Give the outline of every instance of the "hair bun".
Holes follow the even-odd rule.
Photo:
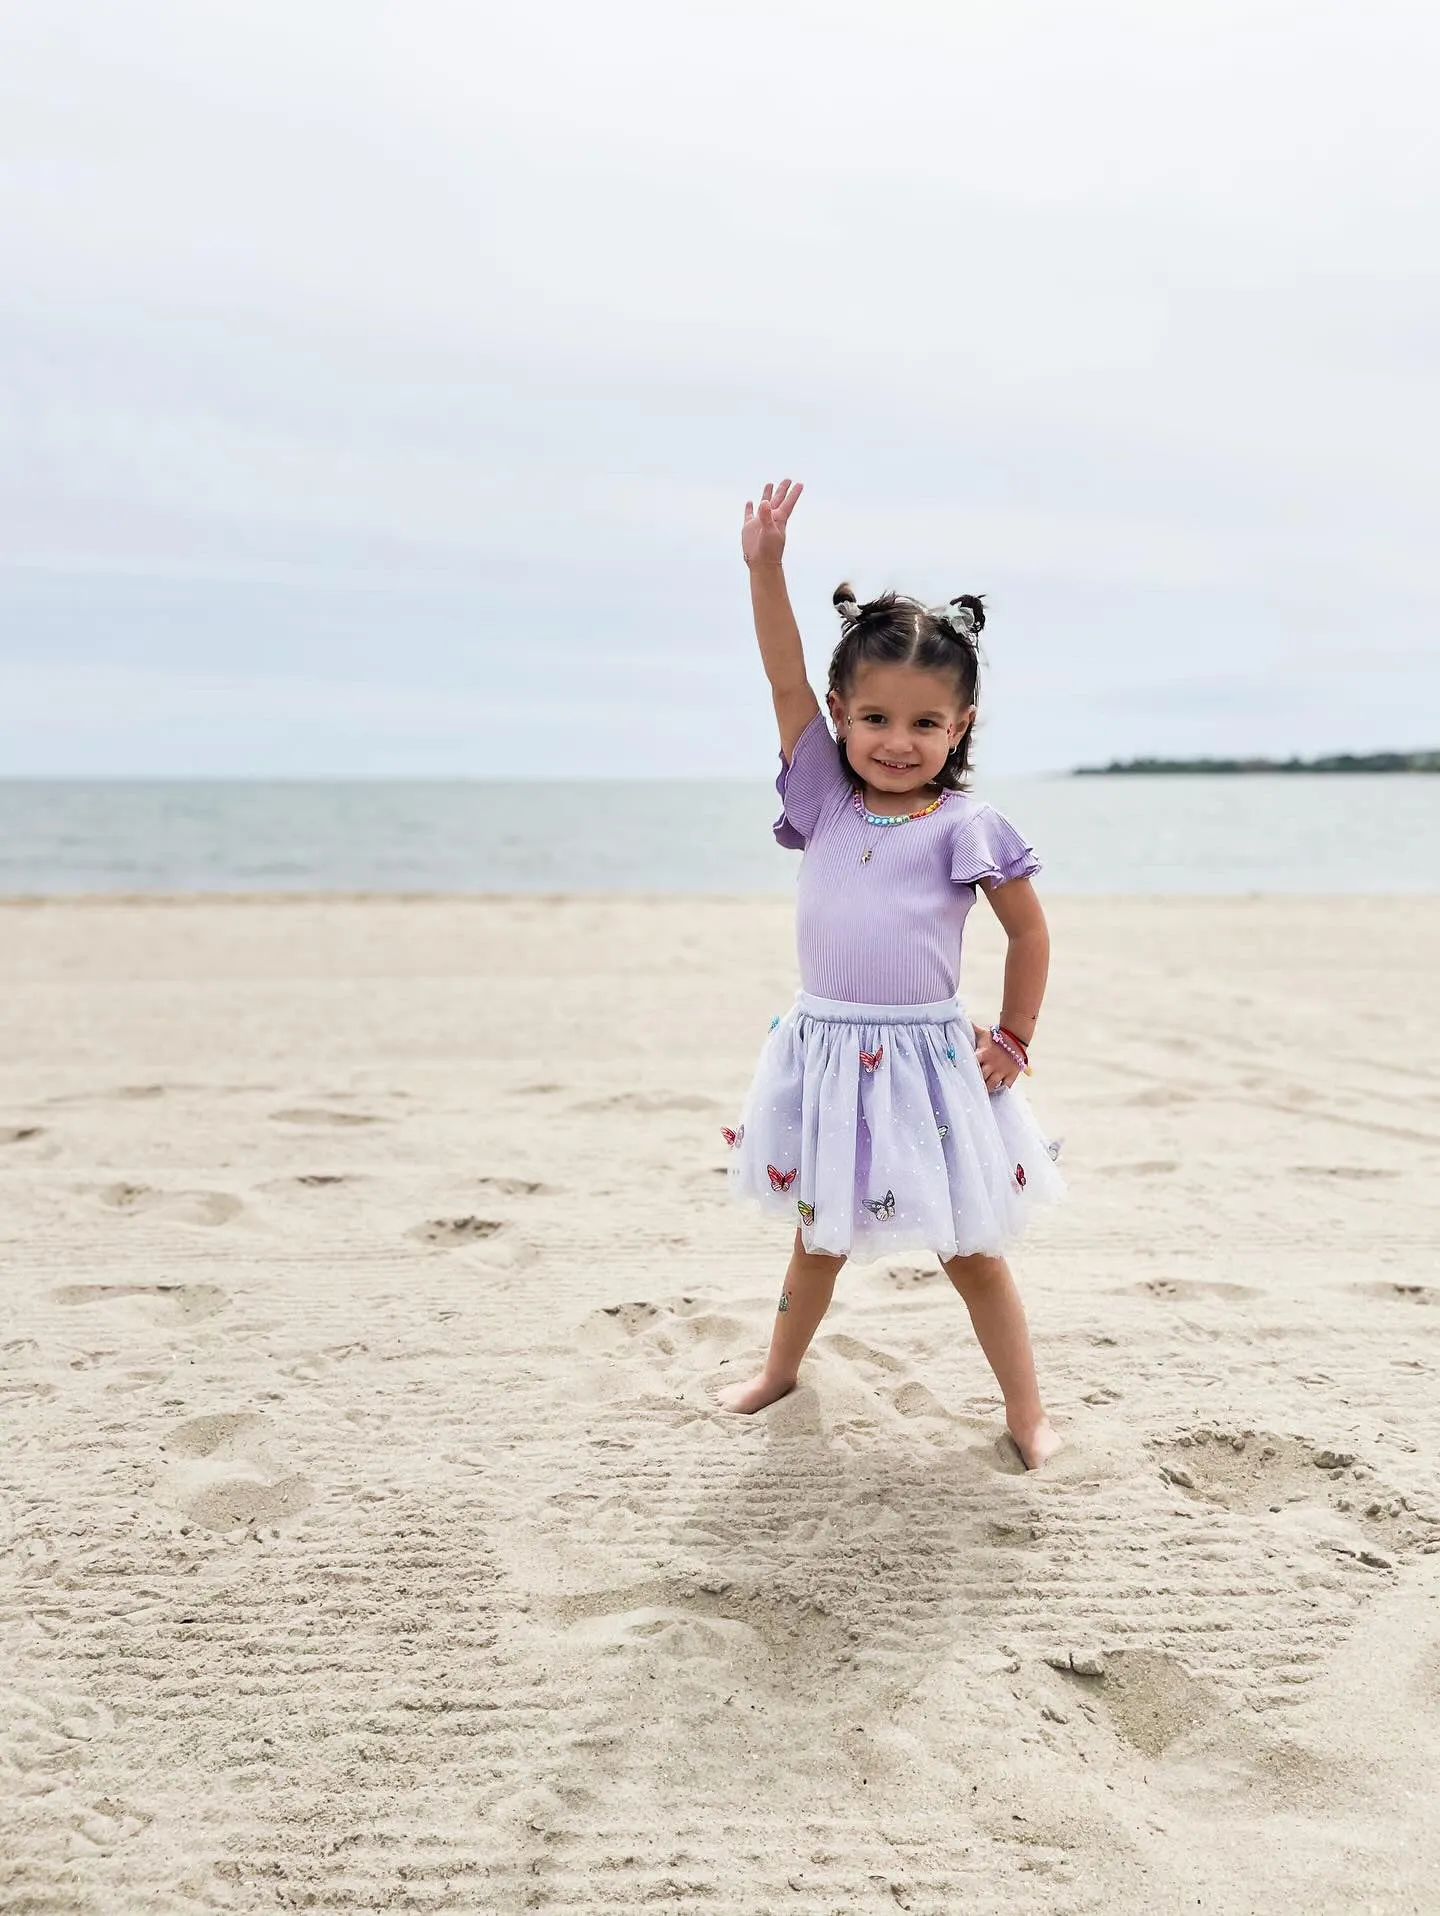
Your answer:
[[[985,624],[983,600],[979,595],[961,595],[942,606],[933,609],[931,616],[947,628],[957,640],[974,643]]]
[[[847,582],[841,582],[832,595],[832,602],[846,624],[855,624],[860,616],[860,609],[855,597],[854,588]]]
[[[986,621],[983,597],[979,595],[963,594],[950,602],[951,606],[959,608],[970,613],[975,633],[983,631]]]

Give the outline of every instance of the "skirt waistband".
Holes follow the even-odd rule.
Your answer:
[[[935,1004],[885,1005],[861,1004],[827,999],[801,990],[796,995],[795,1007],[799,1014],[828,1022],[870,1024],[893,1024],[910,1023],[941,1024],[965,1020],[964,1007],[958,997]]]

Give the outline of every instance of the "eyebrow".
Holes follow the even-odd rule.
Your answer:
[[[859,713],[873,712],[883,712],[886,708],[881,704],[874,701],[862,700],[856,702],[855,710]],[[927,708],[912,715],[918,718],[930,717],[935,718],[944,718],[944,712],[937,708]]]

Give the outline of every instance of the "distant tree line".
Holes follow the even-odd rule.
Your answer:
[[[1075,768],[1073,776],[1133,775],[1218,775],[1294,773],[1440,773],[1440,750],[1404,753],[1340,754],[1307,759],[1229,758],[1173,759],[1143,758],[1112,762],[1106,765]]]

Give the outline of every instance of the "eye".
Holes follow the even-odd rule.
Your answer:
[[[878,713],[868,713],[863,716],[863,722],[869,724],[884,724],[885,720],[883,715]]]

